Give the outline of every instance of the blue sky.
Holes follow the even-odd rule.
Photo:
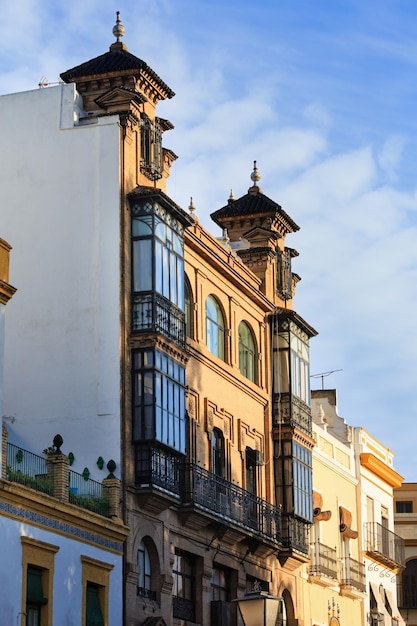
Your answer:
[[[231,189],[237,197],[247,192],[254,158],[258,164],[263,192],[281,204],[302,229],[287,242],[300,252],[293,269],[303,278],[297,289],[295,309],[320,332],[311,344],[311,374],[340,370],[325,378],[325,387],[337,387],[339,413],[350,424],[363,426],[395,452],[395,468],[409,481],[417,481],[417,330],[417,3],[413,0],[262,0],[135,0],[74,0],[70,3],[47,0],[21,0],[9,6],[0,24],[0,94],[36,88],[43,75],[52,83],[58,81],[59,73],[106,51],[114,39],[112,31],[118,9],[126,30],[124,41],[132,53],[145,60],[176,93],[175,99],[160,104],[159,114],[171,120],[176,128],[164,136],[165,145],[177,154],[167,192],[185,209],[192,195],[201,222],[216,235],[220,235],[208,215],[225,204]],[[313,389],[322,386],[320,378],[311,380]]]

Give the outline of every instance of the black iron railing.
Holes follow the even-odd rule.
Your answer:
[[[38,491],[54,496],[55,479],[54,462],[8,442],[7,443],[6,476],[7,480],[19,483]],[[68,475],[68,501],[82,508],[90,510],[104,516],[109,516],[109,487],[69,470]]]
[[[335,548],[332,548],[319,542],[315,542],[311,551],[311,563],[309,569],[309,573],[314,576],[323,575],[333,579],[337,579],[338,572],[337,561],[337,553]]]
[[[134,294],[132,305],[132,329],[134,332],[143,331],[148,331],[160,333],[184,347],[186,339],[185,328],[185,313],[164,297],[153,292],[144,294]]]
[[[404,547],[404,540],[393,532],[381,524],[374,522],[365,523],[365,529],[366,551],[380,562],[389,567],[403,566],[405,562]]]
[[[282,517],[282,542],[284,547],[292,551],[296,551],[305,555],[308,555],[309,551],[309,533],[311,524],[301,519],[291,515],[283,514]]]
[[[109,516],[109,488],[99,482],[90,479],[70,469],[69,474],[69,502],[82,508],[90,510],[104,516]]]
[[[181,494],[181,485],[183,481],[184,465],[184,458],[174,455],[165,449],[153,447],[149,445],[136,445],[135,469],[135,482],[136,486],[141,487],[150,486],[159,488],[172,494],[179,497]]]
[[[273,397],[273,426],[280,426],[286,425],[292,428],[296,427],[312,437],[312,416],[310,406],[289,392],[284,393],[275,393]]]
[[[341,560],[341,583],[348,587],[353,587],[360,591],[365,592],[366,590],[366,586],[365,565],[350,557],[343,557]]]
[[[179,619],[187,620],[195,623],[195,602],[178,596],[173,596],[172,600],[173,604],[173,617]]]
[[[190,502],[199,508],[222,517],[238,526],[246,528],[262,537],[279,544],[281,543],[281,512],[277,507],[266,501],[228,481],[192,463],[186,473],[186,489],[183,495],[184,504]]]
[[[54,486],[53,477],[53,465],[44,457],[39,456],[9,442],[7,444],[6,477],[10,481],[19,483],[38,491],[52,495]]]

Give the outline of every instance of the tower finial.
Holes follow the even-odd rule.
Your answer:
[[[125,29],[120,19],[120,13],[118,10],[116,13],[116,23],[112,30],[113,34],[116,38],[117,43],[121,42],[121,38],[123,37],[125,33]]]
[[[261,176],[257,168],[257,163],[255,159],[254,161],[254,168],[252,172],[250,177],[253,182],[253,186],[249,188],[248,192],[253,193],[262,193],[262,189],[258,186],[258,183],[261,178]]]
[[[198,221],[198,219],[196,213],[196,208],[194,204],[193,199],[194,198],[190,197],[190,203],[188,208],[191,216],[194,221]]]

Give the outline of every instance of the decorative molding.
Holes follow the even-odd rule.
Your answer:
[[[394,488],[400,487],[405,477],[403,477],[381,460],[371,453],[360,453],[360,461],[361,465],[369,470],[389,485]]]
[[[47,529],[71,536],[78,539],[92,543],[115,552],[122,553],[123,549],[123,543],[114,541],[107,538],[101,537],[97,534],[77,527],[68,523],[50,518],[45,515],[26,510],[14,505],[0,501],[0,511],[11,516],[16,517],[27,522],[41,526]]]

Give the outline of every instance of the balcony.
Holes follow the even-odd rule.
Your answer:
[[[262,539],[275,544],[281,544],[281,512],[277,507],[234,484],[192,463],[186,473],[189,483],[183,497],[184,504],[192,507],[224,521],[228,524],[232,524],[236,527],[255,535],[258,539]]]
[[[165,449],[150,445],[136,445],[136,458],[135,487],[142,507],[154,512],[161,511],[172,505],[181,503],[181,514],[184,524],[191,525],[195,528],[208,526],[214,522],[220,522],[230,535],[234,535],[237,541],[250,537],[255,542],[268,544],[270,551],[274,552],[281,543],[281,512],[277,507],[257,496],[195,464],[186,464],[184,458]]]
[[[68,502],[81,508],[86,509],[106,517],[110,517],[110,510],[111,488],[107,486],[68,469],[68,458],[61,453],[60,459],[64,460],[64,470],[66,478],[63,482],[61,472],[63,467],[58,468],[53,456],[42,457],[13,444],[7,442],[6,451],[6,459],[4,477],[8,480],[25,486],[53,497],[63,502]]]
[[[381,524],[374,522],[365,524],[366,552],[371,557],[386,567],[393,570],[404,566],[405,562],[404,549],[404,540]]]
[[[316,541],[311,551],[311,563],[309,569],[309,575],[313,578],[324,584],[328,583],[332,585],[338,577],[338,566],[336,549],[328,546]]]
[[[273,415],[273,426],[288,426],[291,428],[296,428],[302,431],[310,437],[312,437],[312,421],[311,408],[301,400],[289,392],[274,394]]]
[[[176,455],[167,449],[149,444],[137,444],[135,448],[135,484],[140,504],[150,512],[158,514],[176,502],[178,504],[181,500],[181,487],[184,477],[184,466],[185,460],[184,456]]]
[[[340,577],[341,588],[345,591],[345,595],[351,595],[355,597],[362,597],[362,594],[366,592],[366,583],[365,568],[364,564],[350,557],[345,557],[341,559],[341,579]]]
[[[164,297],[153,292],[144,294],[134,294],[132,305],[132,332],[145,331],[159,333],[170,339],[182,347],[185,347],[185,313],[179,309]]]

